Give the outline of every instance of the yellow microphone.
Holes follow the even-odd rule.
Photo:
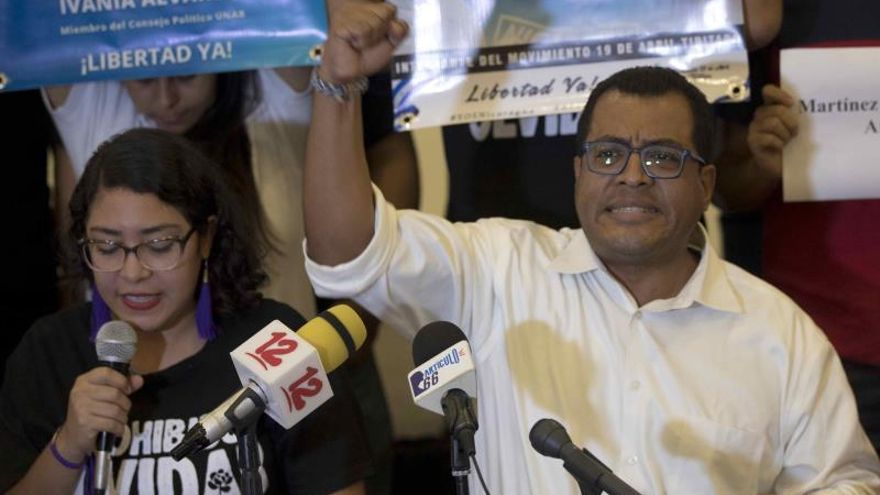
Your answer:
[[[289,429],[333,396],[327,375],[352,356],[366,341],[366,328],[360,317],[351,307],[340,304],[323,312],[303,325],[297,332],[277,320],[271,322],[230,353],[235,369],[244,386],[188,430],[180,444],[171,451],[172,456],[176,461],[201,450],[234,429],[240,429],[251,424],[264,412],[283,427]]]
[[[323,312],[300,328],[296,333],[311,344],[317,351],[326,372],[331,372],[352,356],[365,342],[367,334],[365,326],[361,318],[350,306],[339,304]]]

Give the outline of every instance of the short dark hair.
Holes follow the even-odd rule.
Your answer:
[[[268,279],[261,264],[267,248],[259,240],[255,226],[244,212],[241,196],[231,188],[217,166],[185,138],[157,129],[135,128],[119,134],[102,144],[90,158],[70,200],[71,223],[66,244],[71,274],[93,278],[81,255],[77,242],[85,236],[86,223],[95,197],[101,189],[123,188],[138,193],[149,193],[175,208],[202,234],[206,231],[210,216],[216,216],[216,230],[208,262],[213,308],[217,314],[228,314],[254,306],[261,296],[257,289]]]
[[[642,66],[622,70],[601,81],[591,93],[580,117],[575,145],[575,154],[580,155],[582,146],[589,132],[593,113],[597,102],[606,92],[614,90],[631,95],[653,97],[677,92],[688,101],[693,119],[692,138],[698,154],[710,163],[716,158],[715,118],[711,106],[702,92],[679,73],[671,69],[653,66]]]

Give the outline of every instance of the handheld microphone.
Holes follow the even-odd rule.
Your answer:
[[[366,329],[362,320],[350,306],[338,305],[323,312],[308,322],[295,332],[277,320],[270,323],[230,353],[235,369],[244,386],[188,430],[181,441],[170,453],[175,460],[192,455],[218,440],[229,431],[247,426],[264,412],[284,428],[289,429],[333,396],[332,391],[327,381],[327,375],[355,353],[366,340]]]
[[[445,321],[437,321],[425,325],[416,335],[413,341],[412,351],[415,368],[408,376],[412,398],[417,405],[433,412],[444,415],[451,434],[458,440],[464,454],[469,457],[475,453],[474,433],[478,428],[477,419],[470,402],[476,397],[476,375],[470,348],[466,336],[456,325]]]
[[[103,324],[97,333],[95,343],[99,366],[107,366],[127,376],[129,372],[129,364],[136,351],[137,335],[133,328],[124,321],[114,320]],[[96,441],[94,481],[94,491],[98,494],[103,494],[107,488],[111,469],[111,454],[115,444],[116,438],[114,434],[103,431],[98,434]]]
[[[564,468],[584,487],[592,493],[600,493],[605,492],[610,495],[638,495],[640,494],[614,474],[610,469],[585,449],[581,449],[574,445],[564,427],[555,420],[545,418],[538,421],[534,424],[529,434],[530,443],[537,452],[545,456],[562,459]]]

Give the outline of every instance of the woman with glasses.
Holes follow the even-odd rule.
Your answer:
[[[0,490],[12,493],[90,493],[89,459],[99,432],[106,431],[121,439],[116,446],[108,493],[239,493],[236,437],[229,435],[192,457],[175,462],[170,453],[191,425],[241,387],[228,354],[255,332],[276,318],[294,329],[304,324],[303,318],[288,306],[261,297],[257,289],[267,279],[260,263],[265,251],[236,194],[216,175],[216,167],[185,139],[160,130],[137,129],[125,132],[102,145],[91,158],[70,202],[72,268],[91,282],[94,302],[43,318],[33,326],[9,360],[0,400]],[[336,374],[330,380],[335,397],[289,431],[263,418],[258,429],[263,485],[269,493],[315,493],[360,494],[368,460],[345,376]],[[98,367],[93,341],[98,327],[112,319],[127,321],[136,331],[138,340],[129,378],[106,367]]]

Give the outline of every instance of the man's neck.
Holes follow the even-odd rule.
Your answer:
[[[631,294],[635,299],[639,307],[657,299],[667,299],[677,296],[699,265],[699,254],[689,249],[681,255],[661,263],[642,263],[634,264],[623,261],[605,262],[607,269]]]

